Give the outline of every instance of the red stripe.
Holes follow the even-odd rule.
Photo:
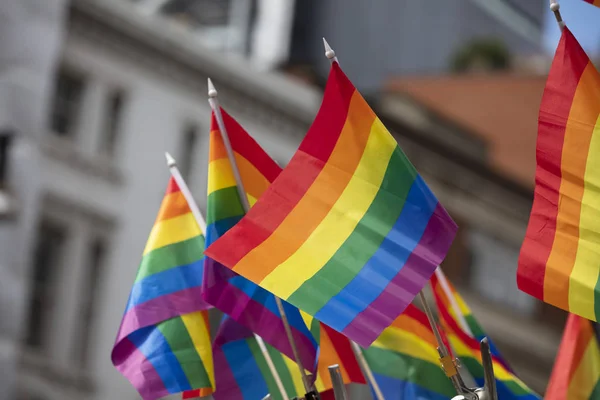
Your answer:
[[[179,192],[180,190],[180,189],[174,178],[171,176],[169,180],[169,181],[165,196],[172,193]]]
[[[431,325],[430,327],[429,321],[425,313],[412,304],[409,304],[408,306],[403,313],[403,315],[405,315],[418,322],[422,325],[430,330],[431,330]]]
[[[564,28],[549,74],[540,108],[536,158],[537,160],[535,193],[529,223],[520,254],[517,276],[517,284],[520,289],[539,299],[544,299],[544,280],[546,264],[549,258],[555,237],[561,179],[561,160],[566,124],[579,81],[589,61],[588,57],[570,31]]]
[[[340,69],[338,65],[334,63],[330,72],[321,107],[305,138],[287,168],[281,173],[276,181],[283,181],[278,186],[277,194],[273,189],[273,185],[263,194],[263,198],[270,197],[281,199],[277,204],[262,202],[257,202],[242,220],[219,240],[215,241],[204,253],[229,267],[233,267],[253,249],[257,247],[272,234],[303,197],[323,168],[335,146],[344,126],[354,87]],[[296,158],[305,158],[307,153],[318,159],[314,161],[315,168],[300,171],[293,168]],[[253,220],[258,217],[261,221],[261,229],[256,229]],[[234,248],[229,245],[233,242],[237,243]]]
[[[321,328],[325,331],[329,338],[340,361],[340,366],[345,369],[351,382],[356,383],[367,384],[352,349],[348,338],[326,325],[321,323]]]
[[[269,155],[264,150],[247,132],[235,119],[228,114],[225,110],[221,109],[221,111],[231,145],[234,151],[243,156],[261,172],[269,182],[273,182],[282,170]],[[213,111],[211,122],[211,130],[218,130],[215,116]]]

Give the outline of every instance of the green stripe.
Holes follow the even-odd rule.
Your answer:
[[[288,400],[282,398],[278,387],[264,356],[261,351],[257,341],[253,338],[249,338],[247,341],[249,347],[258,366],[273,400]],[[268,345],[267,348],[276,369],[281,379],[287,394],[296,393],[292,380],[286,365],[281,357],[281,354]],[[297,395],[293,394],[290,398]]]
[[[382,183],[373,201],[355,229],[330,260],[313,276],[301,285],[287,300],[293,304],[297,304],[306,312],[312,315],[316,313],[334,296],[350,283],[377,250],[399,217],[402,209],[399,205],[405,202],[411,187],[417,175],[416,171],[398,147],[391,155]]]
[[[211,193],[208,197],[207,204],[207,225],[210,225],[217,221],[232,217],[245,215],[242,207],[236,186],[232,187],[224,188]]]
[[[484,379],[484,373],[482,364],[474,358],[466,356],[461,356],[463,357],[459,357],[461,363],[475,379]],[[511,379],[512,380],[502,380],[498,379],[498,382],[502,382],[515,396],[521,396],[526,395],[532,393],[524,388],[515,381]]]
[[[184,323],[180,316],[168,320],[161,323],[157,326],[167,341],[173,353],[179,362],[189,382],[193,389],[209,387],[211,386],[210,380],[202,360],[196,350],[194,344]]]
[[[202,259],[205,246],[205,238],[201,235],[189,239],[156,249],[145,255],[142,259],[135,282],[137,282],[149,276],[178,266],[187,265]]]
[[[317,343],[317,345],[320,345],[320,329],[321,331],[320,321],[315,318],[313,318],[311,322],[310,331],[311,334]]]
[[[475,337],[481,337],[485,336],[485,334],[473,315],[469,314],[464,316],[466,322],[470,329],[472,333]]]
[[[597,382],[589,398],[589,400],[600,400],[600,381],[597,381]]]
[[[363,351],[368,364],[371,368],[373,373],[415,384],[444,396],[453,397],[456,393],[450,381],[438,365],[394,351],[371,346]]]

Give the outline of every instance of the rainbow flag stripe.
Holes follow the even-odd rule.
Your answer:
[[[565,329],[552,374],[550,378],[544,400],[596,400],[600,399],[600,332],[597,324],[574,314],[570,314]]]
[[[202,394],[212,393],[214,380],[210,337],[206,310],[209,306],[200,299],[201,280],[203,264],[204,239],[187,202],[172,176],[170,181],[157,218],[147,243],[134,285],[131,292],[111,356],[113,364],[132,384],[144,399],[155,399],[170,394],[192,389],[202,389]]]
[[[512,373],[513,370],[502,356],[490,337],[484,331],[472,313],[470,309],[464,300],[449,281],[445,278],[445,282],[453,298],[454,302],[458,307],[463,317],[470,332],[465,332],[475,339],[479,342],[485,337],[487,337],[491,352],[495,356],[497,361],[501,363],[506,370]],[[452,303],[446,294],[437,275],[439,273],[443,275],[441,268],[432,278],[430,282],[435,295],[437,299],[447,312],[450,318],[452,318],[456,325],[462,328],[460,322],[460,317],[456,315]]]
[[[586,2],[590,4],[594,5],[598,7],[600,7],[600,0],[583,0]]]
[[[521,249],[517,277],[518,287],[529,294],[555,306],[595,321],[600,314],[600,244],[600,190],[597,183],[600,179],[600,76],[586,54],[570,31],[564,28],[547,81],[540,108],[537,147],[537,162],[535,194],[527,232]]]
[[[256,283],[366,347],[404,310],[429,279],[436,267],[444,258],[456,232],[457,227],[385,128],[337,64],[333,63],[329,77],[322,105],[314,122],[290,163],[242,220],[207,249],[207,255]]]
[[[205,261],[202,296],[206,301],[263,338],[263,340],[293,359],[292,349],[287,337],[274,295],[245,278],[207,257]],[[234,176],[215,118],[213,114],[210,141],[208,176],[207,223],[207,246],[212,243],[224,234],[243,217],[244,213],[239,197]],[[230,116],[222,109],[223,119],[249,201],[251,205],[261,196],[282,170],[249,134]],[[282,301],[304,367],[313,372],[316,367],[318,346],[317,342],[305,324],[297,308],[284,301]]]
[[[248,329],[230,318],[225,317],[218,332],[213,348],[217,383],[217,389],[213,396],[215,400],[226,399],[237,399],[252,400],[261,399],[269,392],[273,399],[281,399],[280,393],[252,332]],[[321,337],[324,352],[321,356],[322,362],[340,365],[344,382],[348,383],[352,382],[365,383],[356,360],[348,359],[348,355],[353,356],[346,338],[341,337],[341,345],[336,341],[340,339],[337,335],[332,338],[323,333]],[[288,397],[303,396],[305,392],[297,365],[289,358],[267,344],[267,348],[284,386]],[[332,388],[328,372],[325,366],[326,375],[319,370],[316,377],[315,386],[318,391],[324,392]],[[344,355],[344,359],[339,359],[337,351],[342,349],[351,352]],[[194,398],[192,393],[188,393],[185,398]]]
[[[396,319],[369,348],[363,350],[368,363],[383,394],[386,399],[416,399],[443,400],[451,398],[456,394],[450,381],[445,375],[440,366],[436,340],[424,313],[410,304],[405,312]]]
[[[483,364],[482,364],[479,341],[462,330],[456,321],[451,315],[449,311],[449,301],[442,289],[437,283],[437,278],[434,276],[432,280],[434,295],[438,310],[441,324],[451,347],[454,355],[458,357],[461,363],[472,376],[478,385],[483,386],[484,382]],[[514,399],[526,400],[542,399],[532,391],[519,379],[510,372],[505,366],[505,362],[492,353],[492,358],[498,395],[498,398],[507,400]]]

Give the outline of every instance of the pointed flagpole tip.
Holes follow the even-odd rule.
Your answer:
[[[209,98],[213,98],[217,97],[218,94],[216,89],[211,79],[209,77],[208,80],[208,94]]]
[[[171,168],[175,166],[176,166],[176,162],[174,158],[169,154],[171,153],[165,152],[165,155],[167,162],[168,167]]]
[[[335,53],[328,43],[326,39],[323,36],[323,42],[325,51],[325,55],[328,59],[332,60],[331,59],[335,58]]]

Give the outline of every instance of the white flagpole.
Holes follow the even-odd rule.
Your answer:
[[[185,181],[178,170],[175,159],[167,152],[165,154],[169,169],[174,179],[188,204],[197,223],[203,235],[206,236],[206,223]],[[283,399],[287,399],[287,393],[270,355],[262,338],[256,334],[253,334],[265,359],[271,373],[277,385]]]
[[[550,9],[554,14],[555,18],[560,29],[562,31],[566,25],[562,18],[560,11],[560,5],[557,0],[550,0]]]
[[[242,181],[240,173],[222,115],[218,99],[218,93],[210,78],[208,78],[208,93],[210,106],[215,115],[217,122],[232,169],[236,183],[237,191],[245,213],[249,211],[250,207],[246,192]],[[280,298],[278,296],[274,296],[286,333],[289,342],[297,365],[300,371],[304,386],[307,393],[312,390],[312,386],[309,381],[305,370],[300,358],[296,344],[292,334],[292,331]]]
[[[471,336],[473,336],[472,332],[466,321],[466,320],[458,304],[454,295],[450,289],[447,278],[439,266],[435,271],[436,276],[445,294],[448,299],[462,329]]]

